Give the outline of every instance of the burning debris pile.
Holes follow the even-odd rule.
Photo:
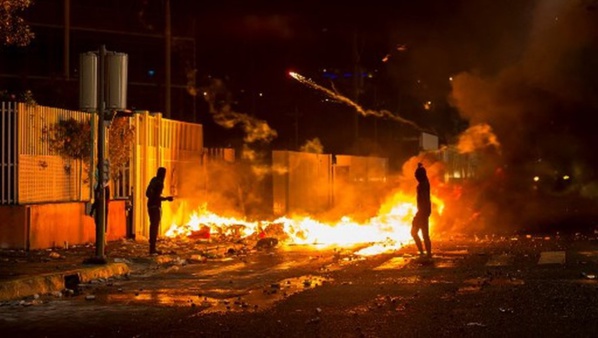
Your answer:
[[[594,200],[598,197],[594,150],[596,134],[585,117],[598,109],[596,98],[596,67],[589,67],[597,52],[595,35],[598,27],[593,1],[539,1],[530,21],[526,12],[525,21],[517,31],[521,36],[504,38],[510,45],[496,44],[502,51],[489,50],[488,63],[497,68],[462,72],[451,77],[450,103],[469,124],[469,128],[459,137],[457,147],[460,154],[476,154],[476,178],[449,185],[440,180],[431,184],[438,196],[431,221],[432,229],[458,232],[466,230],[479,231],[513,230],[543,218],[553,222],[555,215],[577,212],[584,198]],[[372,218],[356,221],[349,215],[327,222],[302,215],[297,215],[271,220],[248,221],[242,218],[216,216],[203,207],[186,220],[172,225],[166,236],[183,236],[214,241],[272,238],[283,244],[313,244],[352,245],[359,243],[391,243],[390,247],[410,241],[409,230],[414,211],[412,190],[407,194],[392,194]],[[260,121],[248,120],[233,112],[221,84],[215,83],[206,97],[215,120],[227,128],[240,124],[246,133],[245,142],[252,143],[256,140],[270,142],[277,134]],[[364,109],[353,101],[310,80],[297,73],[290,72],[294,79],[357,111],[362,116],[373,116],[403,123],[419,131],[424,131],[418,124],[390,112]],[[497,55],[508,55],[503,62],[496,62]],[[444,201],[447,205],[447,212],[441,216]]]
[[[165,235],[169,238],[187,238],[212,242],[255,242],[257,246],[273,246],[278,244],[289,245],[312,245],[316,247],[339,246],[350,246],[367,244],[371,247],[362,254],[373,254],[397,249],[411,241],[410,231],[412,219],[416,211],[413,195],[399,192],[394,192],[380,208],[376,216],[362,222],[358,222],[346,216],[334,222],[325,222],[317,220],[309,216],[298,216],[283,217],[273,220],[250,221],[233,217],[223,217],[210,212],[206,204],[194,211],[185,224],[172,223]],[[443,203],[435,197],[434,202],[436,211],[431,220],[431,226],[434,227],[434,218],[439,216],[443,208]]]

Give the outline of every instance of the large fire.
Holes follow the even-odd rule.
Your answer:
[[[364,247],[355,253],[362,255],[373,255],[395,250],[412,242],[410,232],[412,219],[417,210],[416,206],[413,202],[413,196],[400,193],[396,193],[385,203],[380,208],[377,215],[364,222],[359,223],[346,216],[335,222],[322,222],[307,216],[281,217],[271,221],[249,221],[232,217],[223,217],[210,212],[205,204],[192,213],[188,222],[182,225],[173,223],[166,233],[166,237],[183,237],[194,236],[208,239],[216,235],[233,236],[241,238],[252,236],[262,237],[267,236],[276,237],[282,245],[314,245],[314,249],[329,246],[352,247],[359,245]],[[432,195],[432,200],[436,213],[441,214],[444,205],[441,200]],[[430,229],[434,227],[434,217],[430,217]]]

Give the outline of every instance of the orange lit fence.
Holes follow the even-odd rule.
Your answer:
[[[23,103],[3,102],[0,106],[0,204],[5,205],[75,201],[89,201],[91,196],[89,175],[81,160],[65,159],[51,151],[47,138],[48,128],[60,121],[72,118],[78,121],[87,121],[92,123],[92,131],[96,120],[93,114],[83,112],[40,106],[30,106]],[[123,174],[112,178],[112,197],[132,197],[135,229],[138,234],[147,235],[147,226],[145,188],[160,166],[168,167],[164,195],[177,195],[183,176],[188,175],[187,168],[201,165],[203,150],[203,132],[202,125],[164,119],[160,115],[147,112],[139,112],[131,116],[130,122],[135,130],[135,142],[130,164],[121,170]],[[93,158],[97,143],[94,138],[94,144],[89,158]]]
[[[44,142],[44,129],[61,120],[73,118],[79,121],[90,121],[95,124],[94,114],[39,106],[28,106],[22,103],[2,103],[0,118],[0,159],[1,177],[0,204],[50,203],[64,201],[89,201],[91,193],[87,174],[81,161],[67,160],[51,152],[48,142]],[[135,130],[135,141],[130,164],[123,171],[123,175],[113,179],[113,197],[131,197],[133,230],[135,235],[148,236],[149,228],[146,206],[145,188],[160,166],[167,167],[164,195],[179,195],[184,183],[193,182],[195,187],[209,189],[208,185],[199,183],[207,178],[206,165],[209,161],[235,162],[235,150],[228,148],[207,149],[203,147],[203,129],[202,125],[164,119],[160,114],[137,112],[129,119]],[[341,179],[359,184],[385,183],[389,162],[384,158],[304,153],[288,151],[274,151],[272,155],[273,187],[273,206],[275,214],[286,214],[294,212],[318,213],[334,207],[335,181]],[[177,202],[164,204],[164,219],[170,219]]]
[[[87,113],[12,102],[2,102],[0,113],[1,149],[0,157],[2,190],[0,196],[0,204],[19,204],[49,202],[81,201],[89,198],[89,184],[84,182],[83,177],[88,177],[81,160],[65,159],[58,155],[53,153],[47,140],[47,130],[58,121],[72,118],[78,121],[89,121],[91,116]]]
[[[388,169],[388,158],[343,155],[334,155],[334,169],[335,179],[342,179],[347,182],[364,183],[370,183],[377,182],[384,183],[387,181]]]
[[[347,184],[360,185],[385,184],[387,180],[388,168],[388,159],[384,158],[307,153],[288,151],[273,151],[272,155],[273,171],[273,210],[275,215],[284,215],[294,213],[309,213],[316,214],[328,210],[335,206],[335,195],[343,191],[335,191],[337,187],[335,183],[342,181]]]
[[[475,178],[478,168],[478,155],[475,153],[461,153],[454,147],[446,147],[440,150],[440,157],[445,165],[445,176],[444,178],[446,182],[454,181],[458,181]]]
[[[134,174],[131,183],[133,202],[135,234],[147,237],[149,236],[149,223],[147,212],[145,190],[150,180],[155,176],[158,167],[167,167],[167,174],[164,184],[164,196],[172,195],[176,197],[179,193],[184,180],[194,179],[202,179],[190,174],[193,169],[200,166],[203,150],[203,132],[202,125],[170,120],[162,118],[161,114],[151,114],[147,112],[141,112],[134,115],[135,135],[135,143],[131,170]],[[171,203],[164,203],[163,208],[163,219],[171,219]]]
[[[328,154],[319,154],[288,151],[273,151],[272,155],[273,171],[273,209],[275,215],[284,215],[288,213],[319,213],[332,207],[333,194],[332,189],[332,156]]]

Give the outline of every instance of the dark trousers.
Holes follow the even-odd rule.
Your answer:
[[[156,243],[160,224],[161,218],[161,208],[157,207],[148,207],[148,212],[150,221],[149,238],[149,248],[150,254],[156,252]]]
[[[418,233],[421,229],[423,240],[427,254],[431,256],[431,241],[429,235],[429,215],[422,213],[418,211],[415,216],[412,223],[411,234],[417,247],[419,252],[423,254],[422,240],[420,238]]]

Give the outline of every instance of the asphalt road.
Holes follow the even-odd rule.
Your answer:
[[[413,256],[414,249],[411,245],[394,252],[366,257],[353,255],[357,249],[313,248],[305,246],[283,247],[194,264],[176,264],[161,272],[132,275],[127,278],[102,281],[79,286],[77,294],[67,297],[44,296],[25,305],[9,304],[0,307],[0,331],[3,337],[596,337],[598,329],[598,241],[593,237],[570,235],[564,237],[462,238],[434,242],[435,254],[432,261],[422,261]]]

